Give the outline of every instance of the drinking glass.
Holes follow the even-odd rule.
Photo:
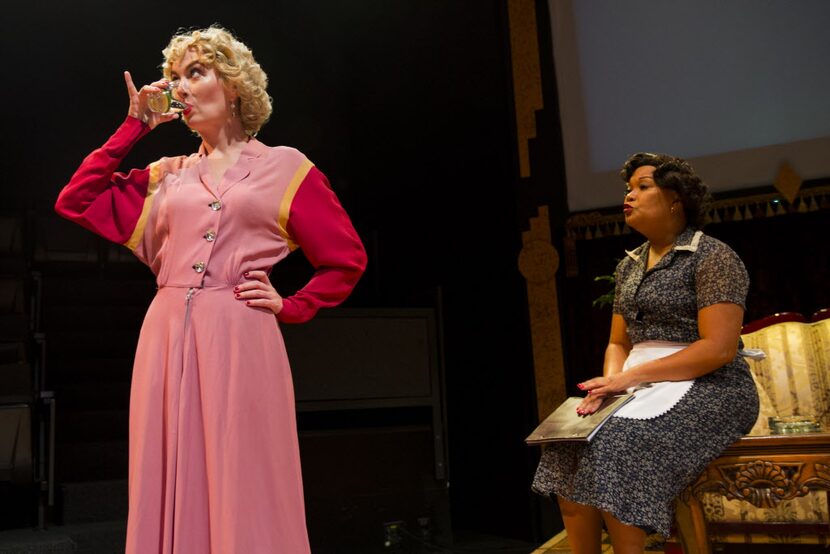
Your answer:
[[[179,81],[172,81],[168,83],[166,90],[156,92],[149,96],[148,101],[148,106],[151,111],[157,113],[180,112],[184,110],[186,106],[176,96],[175,92],[179,85]]]

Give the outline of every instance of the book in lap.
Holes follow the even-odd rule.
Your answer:
[[[575,410],[584,398],[578,397],[570,397],[543,421],[539,425],[524,441],[529,445],[563,441],[590,441],[603,424],[620,408],[633,398],[633,393],[606,397],[596,412],[587,416],[578,415]]]

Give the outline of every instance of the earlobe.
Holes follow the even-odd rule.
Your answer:
[[[682,203],[679,197],[675,191],[675,196],[671,203],[670,211],[673,215],[674,214],[678,208],[678,204],[679,205],[682,210]]]
[[[223,78],[222,81],[222,85],[224,89],[226,99],[230,102],[237,102],[240,96],[235,84]]]

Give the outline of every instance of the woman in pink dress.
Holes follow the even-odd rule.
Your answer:
[[[278,324],[308,321],[320,308],[335,306],[348,296],[365,269],[366,257],[361,241],[323,174],[299,151],[286,147],[269,147],[253,138],[272,113],[266,76],[248,48],[221,27],[174,35],[164,52],[164,79],[136,89],[128,72],[125,78],[130,101],[128,117],[104,145],[88,155],[55,203],[57,213],[108,239],[125,245],[156,274],[158,291],[147,312],[139,339],[133,373],[130,410],[129,512],[126,549],[127,554],[173,553],[184,554],[296,554],[309,553],[290,368]],[[160,159],[142,169],[116,172],[133,145],[158,126],[180,117],[202,140],[195,154]],[[295,294],[282,299],[267,279],[271,267],[299,247],[317,270],[309,282]],[[147,108],[150,97],[171,87],[184,107],[182,113],[154,113]]]

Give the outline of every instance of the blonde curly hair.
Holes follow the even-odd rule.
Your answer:
[[[266,92],[268,81],[267,75],[253,57],[252,51],[229,31],[218,25],[213,25],[207,28],[189,31],[180,31],[172,37],[168,45],[162,50],[165,60],[162,66],[164,77],[168,79],[172,78],[172,66],[176,63],[190,50],[195,51],[199,57],[199,62],[216,70],[228,89],[235,90],[239,96],[239,111],[244,130],[249,136],[255,136],[261,128],[269,119],[272,112],[272,99]]]

